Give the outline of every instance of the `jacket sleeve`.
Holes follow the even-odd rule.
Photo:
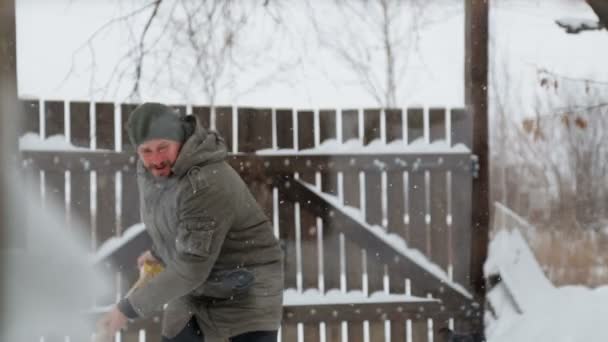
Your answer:
[[[169,260],[165,260],[166,266],[165,270],[149,281],[146,285],[132,293],[127,299],[139,317],[146,317],[159,310],[165,304],[172,300],[187,294],[205,282],[217,259],[228,231],[232,225],[234,218],[234,201],[229,188],[218,184],[212,184],[196,191],[189,190],[178,199],[178,222],[177,233],[174,241],[167,243],[174,243],[175,255]]]

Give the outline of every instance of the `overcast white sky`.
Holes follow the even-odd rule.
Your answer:
[[[18,70],[20,96],[60,99],[73,99],[121,101],[126,94],[124,89],[115,94],[102,95],[99,91],[126,45],[125,28],[106,31],[95,40],[95,74],[90,69],[92,53],[87,46],[75,55],[74,73],[63,83],[70,68],[75,51],[85,43],[95,30],[113,18],[127,11],[130,1],[28,0],[17,0]],[[608,57],[608,34],[604,32],[587,32],[577,35],[567,35],[552,22],[558,18],[575,16],[593,18],[593,13],[583,1],[543,1],[503,0],[492,2],[492,54],[501,58],[501,64],[507,65],[513,78],[522,84],[522,90],[531,94],[535,86],[536,68],[542,67],[571,76],[608,80],[608,69],[604,66]],[[281,107],[343,107],[376,106],[375,101],[348,72],[334,54],[308,46],[305,50],[297,50],[298,43],[293,43],[293,52],[301,55],[304,62],[281,77],[291,82],[277,82],[244,94],[238,94],[239,90],[223,92],[217,103]],[[463,105],[463,13],[446,16],[439,10],[433,14],[442,19],[420,33],[419,54],[411,60],[407,81],[403,85],[399,100],[400,107],[410,104],[458,106]],[[205,104],[204,96],[155,89],[143,93],[143,99],[177,103]],[[299,31],[303,41],[315,43],[313,32]],[[303,15],[299,18],[291,12],[294,23],[307,21]],[[245,74],[240,76],[243,81],[253,76]],[[286,50],[285,45],[277,45]]]

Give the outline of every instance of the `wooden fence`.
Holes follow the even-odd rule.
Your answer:
[[[292,290],[286,300],[281,341],[432,341],[437,328],[453,324],[465,330],[480,322],[480,311],[468,294],[471,263],[482,262],[471,260],[471,191],[475,167],[469,148],[471,144],[471,121],[463,109],[427,108],[341,110],[307,110],[189,106],[173,106],[176,110],[198,116],[204,124],[217,130],[224,136],[231,152],[229,162],[245,179],[272,222],[285,251],[285,287]],[[42,202],[57,200],[65,211],[66,229],[76,220],[84,223],[91,251],[95,250],[111,237],[118,237],[129,227],[139,222],[139,208],[134,170],[136,158],[123,127],[134,104],[23,100],[23,135],[44,139],[61,134],[79,150],[23,150],[23,164],[40,184]],[[115,295],[104,300],[110,304],[125,291],[137,275],[133,258],[144,246],[135,246],[119,260],[122,268],[117,272]],[[159,341],[157,318],[131,326],[122,341],[136,341],[141,328],[146,330],[147,341]],[[407,295],[409,299],[396,301],[378,300],[374,293]],[[338,293],[352,297],[353,303],[331,303]]]

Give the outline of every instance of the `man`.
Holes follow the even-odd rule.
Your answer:
[[[138,184],[141,202],[141,216],[153,243],[152,250],[144,253],[137,259],[140,266],[145,262],[163,262],[164,270],[118,303],[100,322],[111,336],[126,325],[127,320],[146,317],[165,306],[162,330],[163,341],[181,342],[208,341],[259,342],[276,341],[281,319],[283,286],[282,253],[269,221],[240,177],[226,162],[226,146],[218,133],[204,129],[191,115],[181,118],[167,106],[156,103],[145,103],[135,109],[130,115],[127,128],[130,139],[138,154]]]

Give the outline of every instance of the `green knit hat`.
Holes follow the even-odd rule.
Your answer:
[[[166,139],[182,143],[192,134],[193,128],[191,124],[182,119],[177,112],[165,105],[158,103],[145,103],[140,105],[131,112],[127,124],[128,134],[131,142],[135,148],[147,140],[156,139]]]

